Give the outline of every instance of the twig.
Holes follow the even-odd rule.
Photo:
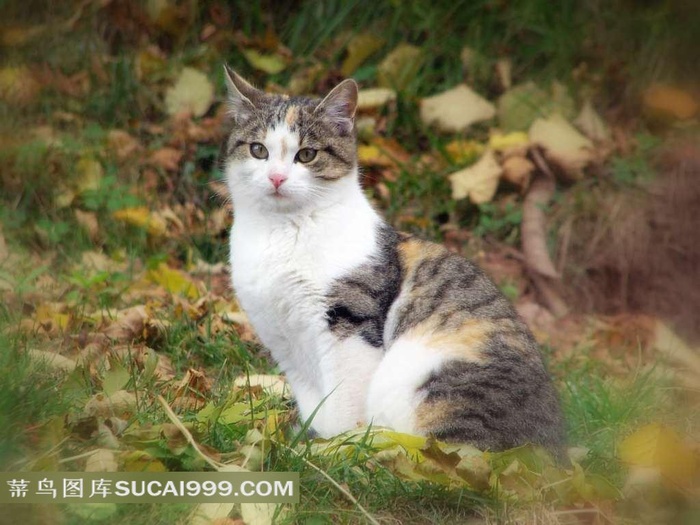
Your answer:
[[[166,400],[160,394],[157,399],[165,410],[166,414],[171,421],[185,437],[187,441],[191,444],[196,452],[213,468],[218,471],[232,466],[222,464],[215,461],[202,452],[191,433],[183,424],[172,410]]]
[[[526,264],[531,270],[547,277],[556,279],[561,278],[548,253],[546,237],[546,218],[542,208],[550,201],[555,189],[554,176],[537,150],[532,149],[532,155],[538,168],[533,181],[525,197],[523,205],[523,213],[521,229],[522,235],[522,246]]]

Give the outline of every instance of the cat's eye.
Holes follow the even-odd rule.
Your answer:
[[[317,154],[317,150],[310,148],[302,148],[297,152],[296,156],[296,160],[302,163],[308,163],[315,159]]]
[[[268,151],[264,145],[260,143],[256,142],[250,144],[250,152],[252,156],[258,159],[267,159],[269,155]]]

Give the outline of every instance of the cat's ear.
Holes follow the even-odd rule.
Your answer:
[[[265,93],[255,88],[234,71],[228,65],[224,65],[224,71],[228,94],[228,101],[229,114],[237,121],[242,121],[247,119],[255,112],[257,105]]]
[[[346,79],[333,89],[320,103],[314,111],[314,114],[321,114],[334,125],[340,134],[345,135],[352,132],[354,123],[353,122],[357,106],[358,94],[358,84],[352,79]]]

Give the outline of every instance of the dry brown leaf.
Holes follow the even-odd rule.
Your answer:
[[[136,397],[131,393],[124,390],[119,390],[110,396],[100,393],[94,395],[86,404],[83,410],[83,415],[87,417],[100,417],[104,418],[132,414],[136,408]]]
[[[134,155],[142,150],[140,143],[126,131],[115,129],[109,131],[107,138],[108,147],[119,160],[124,160]]]
[[[487,150],[480,160],[473,165],[450,175],[449,178],[452,185],[452,198],[458,200],[467,197],[475,204],[482,204],[490,201],[495,195],[502,172],[502,169],[496,160],[493,151]]]
[[[420,118],[425,125],[434,125],[441,131],[448,132],[460,132],[465,130],[474,123],[492,119],[496,113],[495,106],[464,84],[460,84],[456,87],[439,94],[421,100],[420,107]]]
[[[502,164],[503,172],[503,178],[513,184],[522,187],[527,187],[535,167],[533,163],[523,156],[512,155],[503,160]]]
[[[92,212],[86,212],[79,209],[75,209],[74,212],[76,218],[76,222],[87,232],[89,237],[93,242],[96,241],[99,235],[99,225],[96,213]]]
[[[179,170],[179,165],[184,154],[183,152],[177,149],[169,147],[164,147],[152,152],[148,159],[148,163],[153,166],[161,168],[167,171],[172,171],[174,172]]]
[[[111,320],[108,320],[108,326],[101,331],[111,339],[119,341],[128,341],[141,337],[143,333],[146,321],[150,317],[145,305],[137,305],[119,311],[114,314]]]
[[[234,387],[240,388],[259,387],[266,391],[270,394],[285,398],[291,398],[291,390],[284,377],[279,375],[255,374],[251,375],[244,375],[237,377],[234,381]]]

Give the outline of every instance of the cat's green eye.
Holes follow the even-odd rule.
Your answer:
[[[296,156],[296,160],[302,163],[308,163],[315,159],[317,154],[317,150],[309,148],[302,148],[297,152]]]
[[[267,159],[269,155],[268,151],[264,145],[260,143],[256,142],[250,144],[250,152],[252,156],[258,159]]]

